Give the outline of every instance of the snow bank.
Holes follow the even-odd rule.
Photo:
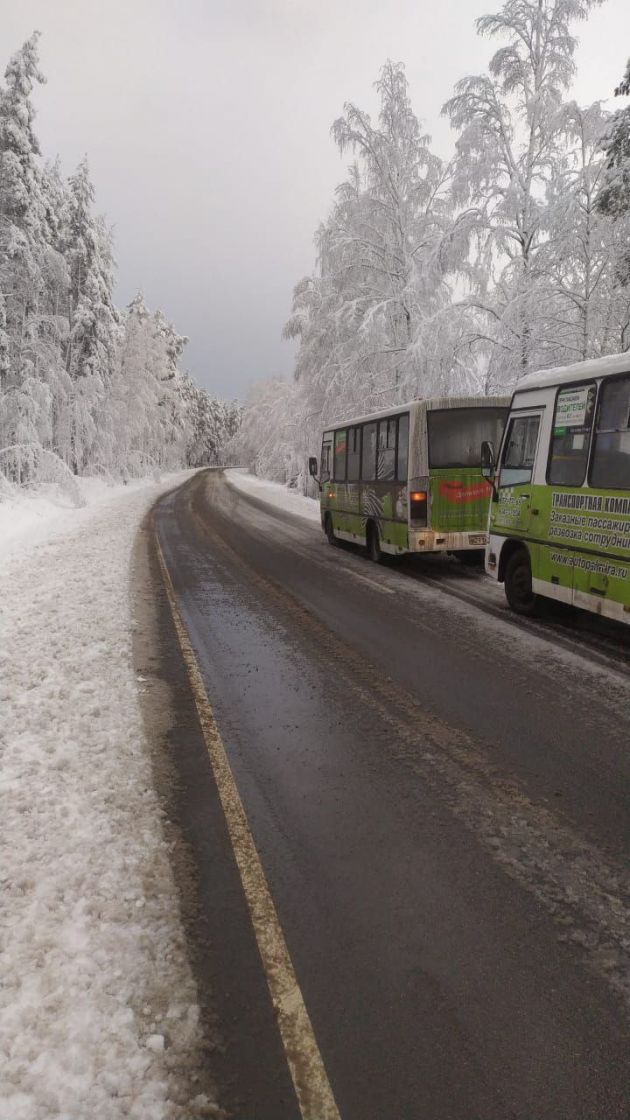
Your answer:
[[[224,471],[229,483],[237,489],[256,497],[271,505],[318,523],[320,522],[320,514],[319,503],[314,499],[298,494],[294,491],[288,490],[285,486],[252,475],[241,469],[231,469]]]
[[[138,525],[157,495],[174,484],[172,479],[111,489],[99,483],[87,483],[88,508],[68,509],[53,494],[0,503],[0,798],[2,825],[0,844],[0,1120],[123,1120],[160,1120],[215,1115],[211,1102],[185,1097],[186,1066],[200,1044],[196,992],[187,960],[175,889],[161,825],[133,671],[129,606],[129,560]]]
[[[37,486],[34,490],[11,488],[8,492],[0,491],[0,561],[17,546],[21,551],[38,542],[71,530],[90,521],[95,507],[102,507],[133,492],[140,491],[147,493],[151,484],[145,479],[132,481],[126,486],[110,483],[101,478],[77,478],[78,485],[87,505],[77,510],[70,497],[54,484]],[[166,481],[166,489],[174,483]],[[155,494],[160,493],[158,489],[150,492]]]

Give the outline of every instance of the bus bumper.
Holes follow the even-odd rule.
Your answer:
[[[488,542],[488,534],[484,532],[441,533],[433,530],[425,530],[409,529],[409,551],[415,553],[444,552],[452,552],[485,549]]]

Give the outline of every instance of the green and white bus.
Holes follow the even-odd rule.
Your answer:
[[[525,376],[516,387],[497,463],[493,447],[484,444],[481,473],[493,483],[485,570],[504,584],[509,605],[520,614],[534,614],[541,595],[630,623],[630,354],[626,353]]]
[[[320,464],[315,457],[309,460],[309,472],[320,484],[322,526],[330,543],[345,541],[365,545],[371,558],[378,563],[385,554],[452,552],[465,558],[481,559],[487,540],[487,519],[491,488],[480,473],[480,450],[483,441],[500,441],[508,410],[508,397],[465,397],[414,401],[408,404],[338,424],[323,433]]]

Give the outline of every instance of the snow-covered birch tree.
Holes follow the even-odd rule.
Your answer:
[[[462,308],[475,311],[476,321],[471,337],[488,350],[491,385],[497,387],[510,385],[531,367],[552,364],[554,353],[548,350],[547,302],[549,297],[549,276],[540,258],[547,222],[547,186],[559,174],[563,153],[563,98],[574,76],[576,39],[572,27],[602,0],[506,0],[498,13],[481,17],[477,22],[479,34],[505,40],[492,57],[488,73],[462,78],[444,109],[458,133],[453,197],[460,209],[459,222],[470,234],[470,251],[464,274],[469,290]]]
[[[606,158],[602,148],[602,138],[607,132],[609,118],[598,102],[584,109],[572,102],[562,110],[565,150],[562,166],[548,186],[546,201],[546,239],[539,249],[541,268],[547,278],[548,300],[545,315],[540,317],[540,343],[554,363],[571,362],[624,349],[630,308],[630,290],[621,280],[624,257],[628,250],[630,230],[630,213],[612,219],[601,206],[601,196],[607,182]]]
[[[330,130],[341,154],[354,156],[346,178],[337,189],[332,212],[316,233],[317,267],[314,275],[303,279],[295,288],[292,314],[284,329],[285,337],[299,339],[295,373],[298,389],[291,392],[294,458],[301,462],[314,449],[320,425],[344,413],[380,407],[409,395],[432,391],[451,378],[452,354],[445,354],[442,343],[450,336],[435,329],[440,314],[450,300],[442,252],[450,224],[448,170],[430,149],[430,137],[423,133],[411,104],[404,66],[387,61],[376,84],[380,105],[377,122],[355,104],[349,102]],[[295,474],[284,433],[283,448],[273,460],[277,471],[281,461],[290,474]],[[252,403],[259,415],[264,411],[259,397]],[[278,383],[272,382],[267,389],[273,398]],[[278,398],[284,401],[284,391],[277,391]]]

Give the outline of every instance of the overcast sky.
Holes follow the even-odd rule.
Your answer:
[[[326,214],[344,166],[330,139],[329,127],[348,99],[374,110],[373,84],[386,57],[406,64],[414,106],[442,156],[449,156],[453,141],[440,109],[459,77],[484,68],[492,47],[474,34],[475,17],[498,8],[498,0],[207,0],[0,0],[2,56],[0,68],[36,27],[41,31],[41,64],[49,84],[36,90],[37,130],[45,156],[59,154],[67,174],[87,151],[101,209],[115,226],[118,267],[117,300],[124,305],[140,287],[150,307],[160,306],[190,340],[185,362],[199,381],[220,395],[243,397],[250,382],[292,369],[292,347],[280,339],[295,282],[314,267],[313,230]],[[583,102],[607,97],[621,76],[630,48],[630,0],[608,0],[580,29],[576,97]]]

